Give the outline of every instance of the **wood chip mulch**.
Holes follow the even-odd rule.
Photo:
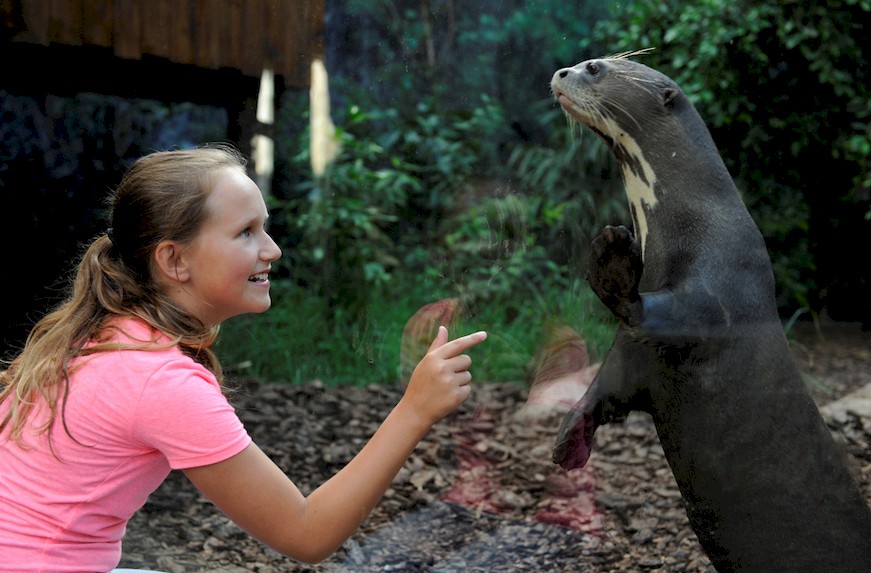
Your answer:
[[[527,390],[522,384],[476,384],[472,397],[461,409],[438,424],[417,448],[386,495],[358,533],[326,562],[309,566],[281,556],[250,538],[201,497],[181,473],[174,472],[129,524],[121,566],[156,569],[170,573],[203,572],[315,572],[319,573],[418,572],[714,572],[688,524],[681,498],[649,417],[633,413],[625,423],[600,427],[589,466],[567,473],[550,462],[550,451],[562,413],[525,410]],[[317,383],[295,386],[240,379],[234,401],[251,435],[304,492],[310,491],[342,467],[365,443],[401,395],[401,387],[326,388]],[[795,353],[820,406],[871,380],[871,334],[835,329],[823,337],[806,328],[796,334]],[[831,427],[848,452],[867,500],[871,501],[871,420],[853,416]]]

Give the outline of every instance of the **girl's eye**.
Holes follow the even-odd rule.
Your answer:
[[[246,237],[250,236],[252,233],[250,228],[245,228],[240,234],[241,236]]]

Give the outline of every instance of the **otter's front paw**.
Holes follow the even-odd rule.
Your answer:
[[[613,314],[630,326],[635,326],[641,323],[641,301],[638,290],[638,285],[643,269],[643,265],[640,246],[626,227],[622,226],[606,226],[603,232],[592,242],[592,251],[588,266],[587,279],[592,289]]]

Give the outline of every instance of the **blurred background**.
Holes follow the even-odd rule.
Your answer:
[[[226,323],[217,349],[229,371],[276,381],[363,384],[400,380],[419,349],[401,341],[429,339],[435,322],[450,324],[454,335],[485,327],[492,338],[475,351],[477,379],[509,382],[527,377],[533,354],[567,326],[587,341],[595,361],[608,348],[615,324],[582,279],[588,244],[603,225],[630,222],[617,165],[596,137],[571,128],[549,92],[553,71],[590,58],[645,48],[655,49],[636,59],[669,75],[682,86],[705,120],[769,247],[777,282],[777,298],[786,329],[796,321],[858,322],[870,329],[868,242],[871,235],[871,111],[868,55],[869,1],[798,1],[690,0],[678,3],[541,0],[148,0],[0,0],[0,212],[7,229],[3,250],[2,349],[7,359],[20,348],[30,327],[59,299],[84,244],[107,229],[105,199],[132,161],[150,151],[230,140],[246,153],[272,213],[271,232],[285,252],[273,282],[273,308],[264,315],[239,317]]]

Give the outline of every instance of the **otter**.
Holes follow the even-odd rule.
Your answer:
[[[663,450],[685,503],[687,518],[717,571],[864,572],[871,570],[871,510],[795,365],[776,306],[773,273],[765,242],[744,204],[703,119],[677,84],[669,77],[624,55],[585,61],[553,73],[552,93],[570,119],[589,128],[605,141],[620,165],[635,233],[624,226],[607,226],[593,242],[586,275],[591,288],[619,320],[615,337],[591,387],[563,418],[553,450],[553,461],[568,470],[584,466],[590,456],[597,425],[623,421],[631,410],[647,412],[652,418]]]

